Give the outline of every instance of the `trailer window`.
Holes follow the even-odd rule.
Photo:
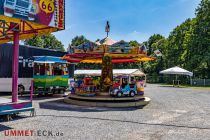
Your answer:
[[[62,66],[58,64],[55,64],[53,70],[55,76],[63,75],[62,74]]]
[[[45,64],[36,64],[35,62],[34,67],[34,75],[45,75]]]
[[[40,75],[45,75],[45,64],[41,64],[40,67]]]
[[[34,66],[34,75],[40,75],[39,70],[39,65],[35,63]]]
[[[67,64],[63,64],[63,69],[64,75],[68,75],[68,69]]]
[[[46,72],[48,76],[52,76],[52,71],[51,64],[46,64]]]

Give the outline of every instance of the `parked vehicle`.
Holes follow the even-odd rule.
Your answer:
[[[19,54],[19,74],[18,85],[19,93],[21,93],[30,91],[31,80],[33,79],[33,56],[43,56],[47,55],[50,56],[54,56],[61,57],[67,53],[65,52],[59,51],[41,48],[39,48],[31,46],[20,45]],[[9,43],[5,43],[7,44],[1,44],[0,47],[0,92],[11,92],[12,90],[12,52],[13,44]],[[73,67],[72,65],[70,68]]]
[[[126,96],[134,97],[137,93],[136,85],[134,84],[127,84],[124,86],[120,86],[117,88],[110,89],[110,95],[113,96],[119,97]]]
[[[67,61],[63,60],[62,61],[59,57],[47,56],[36,56],[34,60],[34,72],[33,77],[34,83],[35,93],[41,94],[45,94],[52,93],[52,94],[57,93],[64,94],[66,90],[69,86],[68,81],[69,78],[68,73],[68,66]]]

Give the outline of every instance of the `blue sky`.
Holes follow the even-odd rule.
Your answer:
[[[116,41],[120,40],[124,40],[128,41],[132,40],[136,40],[140,42],[146,41],[152,34],[158,33],[164,35],[166,38],[172,30],[188,18],[195,17],[195,10],[201,0],[66,0],[66,29],[53,34],[63,43],[66,49],[74,36],[79,35],[84,35],[88,39],[94,41],[99,38],[100,39],[104,38],[106,34],[104,30],[107,19],[110,21],[111,28],[110,37]]]

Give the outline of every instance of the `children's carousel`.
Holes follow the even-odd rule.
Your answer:
[[[71,48],[71,54],[64,55],[63,59],[71,63],[100,64],[102,65],[102,70],[79,70],[75,71],[75,77],[73,81],[71,81],[71,94],[64,98],[64,102],[72,104],[88,106],[113,107],[135,107],[144,106],[151,102],[149,98],[144,96],[144,88],[146,79],[146,75],[141,71],[137,69],[127,69],[121,70],[119,69],[113,70],[113,65],[125,63],[135,63],[139,62],[152,61],[156,58],[147,56],[146,49],[145,45],[140,47],[132,46],[128,43],[123,41],[117,42],[114,41],[108,37],[108,33],[110,29],[108,21],[107,23],[106,29],[107,37],[97,42],[87,42],[81,45]]]

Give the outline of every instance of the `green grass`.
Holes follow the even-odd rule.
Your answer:
[[[188,88],[197,89],[201,89],[210,90],[210,86],[197,86],[183,85],[179,85],[180,88]],[[173,87],[173,85],[171,84],[165,84],[161,83],[163,84],[158,84],[164,86]]]

